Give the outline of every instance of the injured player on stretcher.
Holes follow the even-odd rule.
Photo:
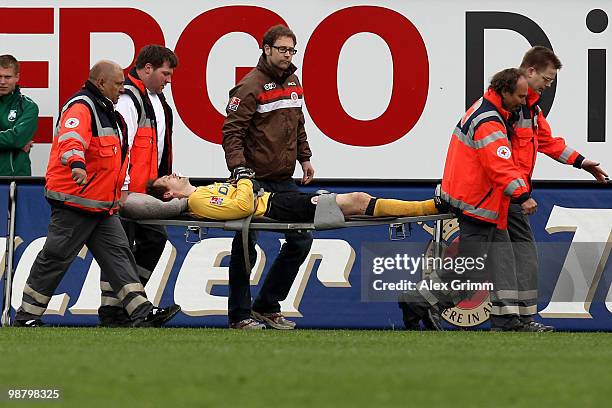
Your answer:
[[[272,193],[266,192],[253,192],[258,189],[251,179],[245,178],[238,180],[236,184],[232,182],[214,183],[206,186],[196,187],[192,185],[187,177],[182,177],[172,174],[149,182],[147,193],[163,201],[188,198],[188,212],[195,217],[219,220],[231,220],[244,218],[250,216],[271,218],[278,221],[291,222],[309,222],[314,219],[316,207],[320,197],[319,193],[285,192]],[[421,201],[408,201],[392,199],[376,198],[362,192],[350,192],[352,193],[334,194],[336,203],[344,216],[365,215],[377,217],[407,217],[440,214],[443,205],[437,198]]]

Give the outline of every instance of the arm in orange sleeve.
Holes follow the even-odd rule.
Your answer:
[[[562,137],[553,137],[551,128],[541,111],[538,117],[538,128],[537,132],[538,146],[538,151],[547,155],[553,159],[562,163],[572,165],[575,167],[580,168],[584,157],[575,150],[567,145],[565,141]]]
[[[60,127],[57,140],[61,162],[63,165],[67,165],[71,168],[81,168],[85,169],[85,152],[88,147],[92,136],[91,129],[91,115],[89,109],[84,105],[80,103],[75,103],[66,110],[62,115],[59,122]]]
[[[490,180],[494,185],[503,190],[504,194],[514,199],[514,201],[521,203],[527,200],[530,197],[528,185],[515,165],[511,157],[511,150],[506,133],[505,127],[502,123],[495,121],[491,121],[482,124],[477,129],[474,135],[474,141],[476,144],[477,154]]]

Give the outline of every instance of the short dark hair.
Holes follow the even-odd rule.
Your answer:
[[[519,68],[526,69],[533,66],[538,71],[544,71],[548,66],[552,66],[555,69],[562,69],[562,63],[551,49],[543,46],[535,46],[528,50],[525,54]]]
[[[5,68],[13,68],[16,75],[20,72],[20,65],[18,61],[13,55],[6,54],[4,55],[0,55],[0,67]]]
[[[517,83],[520,77],[524,77],[524,73],[520,69],[514,68],[509,68],[501,71],[495,74],[491,80],[490,87],[501,96],[503,92],[514,93],[517,87]]]
[[[136,69],[143,69],[147,63],[150,63],[154,69],[160,68],[165,62],[169,63],[170,68],[176,68],[178,65],[178,58],[172,50],[160,45],[151,44],[143,47],[138,54],[135,64]]]
[[[169,199],[165,199],[164,194],[169,190],[164,186],[156,185],[154,184],[156,180],[157,179],[151,179],[147,181],[146,188],[146,193],[160,200],[165,201],[169,201]]]
[[[293,40],[294,46],[297,44],[296,37],[292,30],[284,25],[280,24],[271,27],[266,31],[263,37],[261,47],[262,51],[264,50],[264,46],[267,45],[271,47],[280,37],[289,37]]]

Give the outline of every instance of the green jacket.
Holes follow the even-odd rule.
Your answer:
[[[39,109],[35,102],[28,97],[21,94],[19,87],[16,87],[15,91],[8,95],[0,96],[0,176],[31,176],[31,165],[29,154],[22,151],[21,149],[32,140],[37,127]]]

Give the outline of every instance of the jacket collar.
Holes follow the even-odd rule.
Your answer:
[[[136,69],[137,68],[133,67],[128,74],[128,77],[129,81],[137,87],[142,95],[144,95],[148,97],[148,93],[146,88],[144,84],[137,74]],[[164,95],[163,92],[158,94],[157,95],[163,103],[167,103]]]
[[[526,97],[528,107],[531,108],[535,105],[538,104],[541,98],[541,95],[530,87],[529,86],[528,92],[527,99]]]
[[[21,94],[19,85],[16,85],[15,90],[10,93],[6,95],[2,96],[0,96],[0,100],[4,100],[12,97]]]
[[[503,107],[501,94],[500,95],[491,88],[490,88],[484,93],[484,98],[493,104],[506,122],[512,117],[512,113],[507,110]]]
[[[128,76],[129,80],[138,88],[141,93],[146,95],[147,94],[145,85],[139,77],[136,70],[136,67],[134,67],[129,71]]]
[[[256,68],[265,74],[279,83],[282,83],[298,69],[292,62],[287,70],[285,70],[280,76],[278,73],[267,61],[264,54],[262,54],[259,59],[259,60]]]
[[[95,102],[97,103],[109,113],[114,112],[114,106],[111,100],[104,96],[100,91],[95,85],[94,83],[89,80],[88,79],[85,83],[83,88],[89,92],[92,93],[95,98]]]

